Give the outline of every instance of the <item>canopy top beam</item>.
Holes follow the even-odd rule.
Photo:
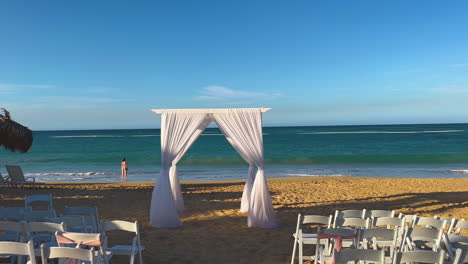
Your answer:
[[[224,112],[230,108],[223,108],[225,109],[220,108],[216,108],[214,109],[150,109],[157,114],[161,114],[164,112],[168,112],[195,113],[220,113]],[[262,112],[266,112],[272,109],[270,108],[257,108]]]

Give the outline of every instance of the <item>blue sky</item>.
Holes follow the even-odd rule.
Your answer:
[[[264,125],[336,125],[359,124],[468,122],[468,1],[158,1],[12,1],[0,1],[0,106],[9,109],[16,120],[33,129],[159,128],[159,117],[148,110],[156,108],[273,107],[264,117]]]

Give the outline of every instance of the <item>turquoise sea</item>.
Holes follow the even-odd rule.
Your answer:
[[[468,124],[431,124],[427,125],[333,126],[289,127],[264,127],[265,168],[267,177],[308,177],[332,175],[345,175],[379,177],[468,177]],[[41,181],[120,181],[120,161],[126,156],[129,166],[128,181],[152,181],[156,179],[160,166],[160,131],[156,129],[137,129],[133,130],[86,130],[64,131],[34,131],[34,144],[27,154],[12,153],[0,148],[0,173],[7,174],[3,165],[9,164],[20,165],[27,176],[34,176]],[[181,180],[206,180],[245,179],[248,167],[228,143],[218,128],[208,128],[187,153],[178,166]]]

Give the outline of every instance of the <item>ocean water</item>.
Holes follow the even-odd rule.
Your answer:
[[[267,177],[309,177],[333,175],[345,175],[375,177],[468,177],[468,124],[435,124],[429,125],[332,126],[296,127],[264,127],[265,168]],[[12,153],[0,148],[0,173],[7,174],[3,164],[20,165],[27,176],[34,176],[40,181],[96,181],[111,182],[120,180],[120,161],[126,156],[129,166],[128,181],[152,181],[156,179],[160,168],[160,131],[156,129],[138,129],[134,130],[87,130],[65,131],[34,131],[34,144],[27,154]],[[245,179],[248,167],[226,140],[218,128],[208,128],[186,154],[178,165],[180,180],[210,180]]]

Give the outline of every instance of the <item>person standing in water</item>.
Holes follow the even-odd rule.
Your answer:
[[[127,177],[128,165],[126,161],[126,157],[125,159],[124,157],[121,163],[121,180],[123,181],[127,181]]]

